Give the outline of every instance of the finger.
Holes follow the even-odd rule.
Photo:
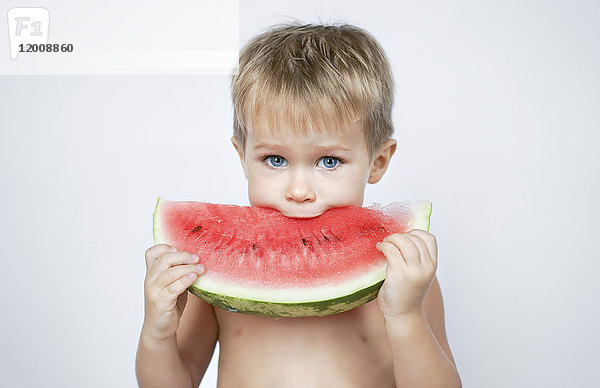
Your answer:
[[[171,252],[172,247],[167,244],[158,244],[151,247],[146,250],[145,255],[146,268],[149,269],[157,258],[164,253]]]
[[[436,238],[433,234],[422,230],[414,229],[409,232],[409,234],[415,235],[420,237],[425,243],[427,247],[432,259],[437,263],[438,257],[438,246]]]
[[[174,282],[179,279],[191,273],[195,273],[199,276],[204,272],[204,268],[202,264],[189,264],[185,265],[179,265],[173,266],[169,268],[165,271],[160,274],[157,278],[155,284],[162,289],[166,287]]]
[[[435,264],[430,254],[427,246],[425,242],[418,236],[408,233],[407,235],[413,242],[418,248],[421,260],[421,264],[433,266],[435,269]]]
[[[401,253],[395,245],[390,242],[382,241],[376,245],[376,249],[384,254],[388,260],[388,265],[392,267],[395,265],[401,265],[406,266],[407,264],[404,258]]]
[[[387,241],[395,245],[400,251],[406,262],[408,266],[415,265],[419,265],[421,261],[420,257],[420,253],[417,247],[413,241],[405,234],[396,234],[398,233],[387,236],[382,241]]]
[[[154,261],[148,271],[147,276],[150,281],[155,281],[158,276],[162,273],[166,271],[171,267],[184,264],[196,264],[199,262],[199,258],[197,254],[191,254],[187,252],[169,252],[163,254]]]
[[[194,283],[198,276],[195,272],[191,272],[186,275],[180,278],[174,282],[168,285],[164,290],[168,295],[170,299],[174,300],[175,299],[184,292]]]

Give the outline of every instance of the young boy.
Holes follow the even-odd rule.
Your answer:
[[[202,379],[218,340],[220,344],[218,387],[461,387],[461,382],[445,335],[442,296],[435,274],[437,266],[437,244],[433,234],[413,229],[407,233],[388,236],[376,246],[388,259],[387,275],[377,299],[351,311],[326,317],[274,319],[231,312],[214,307],[193,296],[188,298],[186,289],[203,273],[202,258],[161,243],[146,250],[145,314],[136,361],[136,373],[140,387],[197,387]],[[275,208],[288,217],[314,217],[331,208],[351,205],[362,206],[366,183],[377,183],[385,172],[396,147],[391,119],[393,99],[393,82],[388,62],[382,49],[370,34],[354,26],[290,25],[274,28],[254,38],[242,49],[238,72],[232,79],[232,94],[235,110],[233,144],[239,155],[248,184],[250,205]]]

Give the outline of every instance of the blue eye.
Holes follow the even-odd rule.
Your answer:
[[[287,164],[286,160],[282,157],[278,155],[273,155],[269,156],[265,159],[268,163],[270,165],[273,167],[281,167],[286,165]]]
[[[320,159],[318,165],[325,168],[330,169],[336,168],[340,160],[334,157],[327,156]]]

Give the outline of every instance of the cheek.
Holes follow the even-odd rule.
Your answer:
[[[317,194],[329,202],[341,205],[348,205],[361,206],[364,195],[368,174],[359,169],[348,170],[345,174],[334,175],[330,178],[324,177],[320,179],[317,188]]]
[[[272,201],[273,196],[277,194],[280,190],[277,184],[277,180],[273,179],[255,172],[256,171],[249,170],[248,175],[248,194],[251,205],[256,206],[265,205]]]

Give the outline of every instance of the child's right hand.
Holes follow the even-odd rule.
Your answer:
[[[163,243],[153,246],[146,251],[145,258],[147,270],[144,285],[145,307],[145,314],[143,330],[155,340],[165,340],[176,333],[183,310],[187,301],[187,290],[204,271],[203,265],[199,263],[198,255],[185,252],[177,252],[175,248]]]

